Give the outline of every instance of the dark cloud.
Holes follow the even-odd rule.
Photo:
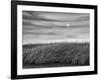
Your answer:
[[[83,20],[85,19],[85,20],[89,18],[89,14],[83,13],[85,14],[79,13],[64,13],[58,12],[60,13],[56,12],[50,12],[36,11],[23,11],[23,19],[32,20],[36,20],[49,21],[59,21],[57,22],[61,21],[59,22],[64,21],[72,21],[70,22]],[[77,18],[78,18],[78,19],[77,20]]]
[[[58,35],[56,33],[52,32],[47,33],[39,32],[26,32],[23,34],[32,35],[38,36],[41,35],[39,36],[44,35],[49,35],[53,36],[54,35]]]
[[[82,16],[77,19],[75,20],[78,21],[89,21],[90,17],[88,16]]]
[[[67,35],[67,38],[76,38],[78,36],[72,35]]]

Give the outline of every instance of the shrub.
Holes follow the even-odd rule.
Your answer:
[[[37,44],[36,46],[36,43],[34,47],[34,45],[31,45],[27,47],[27,45],[23,47],[23,64],[25,65],[29,65],[32,64],[30,65],[45,64],[52,64],[56,63],[63,64],[80,65],[85,65],[89,64],[89,43],[52,43],[50,44],[40,44],[42,45]]]

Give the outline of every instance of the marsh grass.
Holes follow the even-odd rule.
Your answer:
[[[23,67],[26,68],[24,67],[29,68],[31,68],[35,66],[44,67],[51,67],[63,65],[64,66],[78,66],[85,65],[89,65],[89,43],[67,43],[61,42],[63,43],[57,43],[41,44],[35,44],[23,45]]]

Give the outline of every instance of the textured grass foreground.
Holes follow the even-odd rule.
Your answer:
[[[74,66],[89,65],[89,43],[51,43],[47,44],[34,44],[24,45],[23,48],[23,67],[25,68],[26,65],[27,69],[29,65],[29,68],[36,66],[44,67],[47,66],[45,67],[49,66],[51,67],[56,66],[57,63],[57,66],[63,65],[66,66],[64,65],[68,66],[66,65],[70,66]]]

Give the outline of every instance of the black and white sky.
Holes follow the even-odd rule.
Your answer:
[[[48,42],[65,41],[76,41],[74,40],[80,41],[82,40],[89,41],[89,34],[90,30],[89,32],[90,19],[89,19],[90,17],[88,13],[77,13],[61,12],[53,12],[37,11],[23,11],[22,14],[22,24],[23,22],[22,26],[23,32],[22,31],[23,35],[23,44],[38,43],[44,42]]]

